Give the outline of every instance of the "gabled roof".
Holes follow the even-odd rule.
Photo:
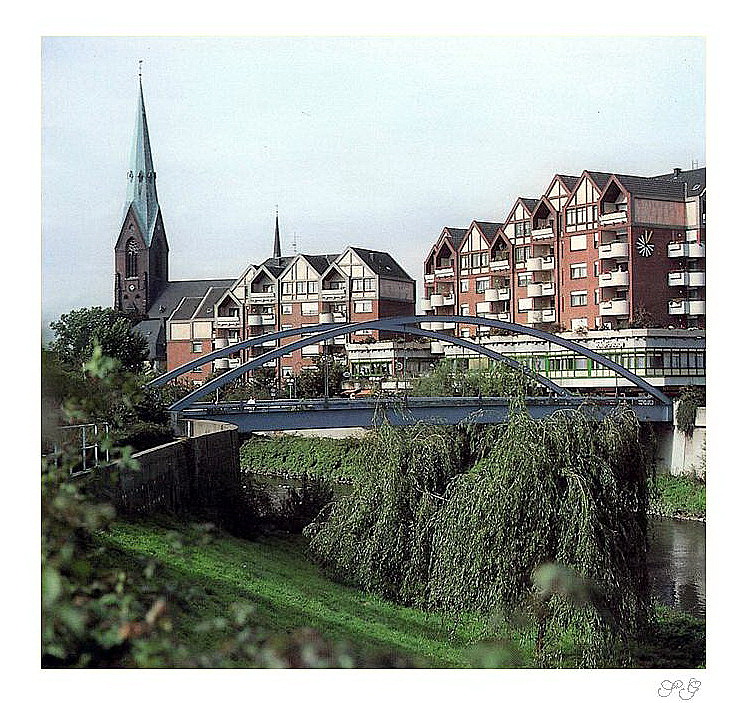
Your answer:
[[[197,297],[184,297],[181,301],[169,319],[172,321],[177,320],[190,320],[193,316],[200,304],[202,299]]]
[[[462,228],[444,227],[441,236],[443,236],[447,233],[455,249],[457,250],[468,232],[468,229]],[[440,242],[441,237],[439,237]]]
[[[372,271],[381,277],[409,281],[413,281],[413,278],[407,274],[391,255],[385,252],[358,248],[353,246],[349,248],[355,252]]]
[[[340,255],[338,254],[321,254],[319,255],[304,255],[304,257],[308,262],[321,276],[327,269]]]
[[[583,175],[588,175],[592,180],[598,188],[603,189],[608,182],[608,181],[613,174],[605,172],[595,171],[589,171],[587,170],[583,172]]]
[[[287,257],[272,257],[264,261],[255,268],[264,267],[277,279],[296,257],[294,256],[289,256]]]
[[[574,190],[574,188],[580,180],[580,176],[576,176],[563,174],[556,174],[555,178],[559,178],[570,191]]]
[[[503,225],[504,223],[485,222],[483,221],[473,220],[472,224],[476,225],[491,245],[497,232]]]
[[[193,315],[194,318],[209,318],[214,316],[215,307],[229,289],[226,287],[220,286],[210,288],[208,292],[204,295],[198,308]]]
[[[176,281],[169,282],[150,307],[146,316],[151,319],[165,319],[169,317],[184,297],[190,297],[201,299],[211,287],[229,287],[235,282],[231,279],[210,279],[208,280]]]
[[[141,335],[147,342],[148,354],[148,359],[152,360],[164,357],[165,336],[164,333],[164,326],[161,320],[144,320],[134,325],[133,329]]]

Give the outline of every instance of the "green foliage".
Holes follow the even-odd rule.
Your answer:
[[[491,362],[487,368],[470,370],[464,370],[452,360],[444,359],[437,364],[430,373],[413,380],[412,395],[427,397],[463,396],[468,397],[482,396],[495,397],[516,397],[540,395],[545,393],[544,387],[534,381],[525,374],[499,362]]]
[[[317,359],[315,368],[304,367],[296,377],[296,395],[300,398],[312,398],[323,397],[327,388],[327,395],[331,397],[339,395],[342,389],[343,375],[347,370],[346,365],[328,356]]]
[[[322,477],[332,480],[344,480],[351,479],[365,460],[364,449],[365,445],[361,440],[352,438],[338,439],[315,437],[310,438],[285,434],[279,434],[270,438],[252,437],[240,447],[240,461],[242,469],[248,472],[299,478],[306,474],[316,477]]]
[[[679,401],[676,407],[676,425],[682,432],[688,436],[692,436],[695,425],[696,414],[697,408],[705,405],[705,388],[696,386],[683,389],[679,397]]]
[[[676,476],[668,474],[657,474],[652,483],[653,494],[651,504],[651,509],[654,514],[670,517],[687,517],[706,518],[706,489],[705,482],[693,476]]]
[[[460,613],[472,610],[509,617],[516,613],[537,623],[536,660],[540,665],[559,665],[560,639],[565,631],[573,632],[574,647],[583,666],[623,662],[628,641],[647,618],[648,581],[646,569],[648,460],[641,445],[638,421],[631,411],[622,410],[601,422],[590,421],[580,412],[559,412],[545,420],[535,421],[524,412],[514,411],[508,424],[470,432],[477,460],[472,467],[465,434],[446,428],[421,427],[402,429],[388,427],[368,438],[368,469],[359,473],[352,496],[335,501],[329,517],[308,527],[313,555],[335,577],[408,604]],[[555,564],[561,583],[573,579],[574,589],[555,588],[540,597],[531,584],[534,571],[546,564]]]
[[[98,367],[104,357],[112,364],[115,359],[125,371],[140,371],[148,356],[148,350],[146,340],[132,328],[131,320],[124,314],[109,308],[94,307],[74,310],[62,315],[59,320],[51,323],[51,327],[55,334],[55,339],[51,346],[51,351],[55,353],[63,365],[72,370],[79,370],[90,360],[98,347],[99,358],[94,361]]]

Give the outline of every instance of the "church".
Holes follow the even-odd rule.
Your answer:
[[[348,245],[342,252],[329,254],[297,254],[282,257],[277,213],[272,256],[259,264],[250,264],[235,278],[173,281],[169,278],[169,246],[156,188],[156,179],[140,73],[136,121],[127,177],[127,189],[122,224],[115,246],[114,308],[131,316],[149,345],[149,360],[156,368],[169,370],[219,348],[270,332],[326,322],[354,322],[415,313],[415,280],[388,253]],[[345,343],[385,339],[384,332],[362,330],[336,339],[322,350],[309,347],[273,362],[278,383],[290,378],[325,354],[345,357]],[[233,368],[266,350],[254,347],[213,362],[188,374],[185,378],[198,385],[211,374]]]

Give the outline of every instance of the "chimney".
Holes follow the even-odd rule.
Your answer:
[[[681,168],[677,167],[673,169],[673,177],[674,179],[678,179],[680,176],[681,172]]]

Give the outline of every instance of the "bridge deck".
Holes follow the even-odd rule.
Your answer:
[[[441,424],[455,424],[467,420],[477,423],[498,423],[507,420],[511,401],[507,398],[432,398],[409,397],[405,398],[360,400],[334,399],[287,400],[209,404],[197,404],[177,414],[181,420],[210,419],[234,423],[241,432],[358,427],[371,427],[385,418],[393,425],[408,425],[420,421]],[[535,397],[526,399],[526,408],[533,418],[545,417],[561,409],[577,409],[595,419],[600,419],[621,405],[629,405],[642,422],[672,422],[672,408],[651,398],[613,398]]]

